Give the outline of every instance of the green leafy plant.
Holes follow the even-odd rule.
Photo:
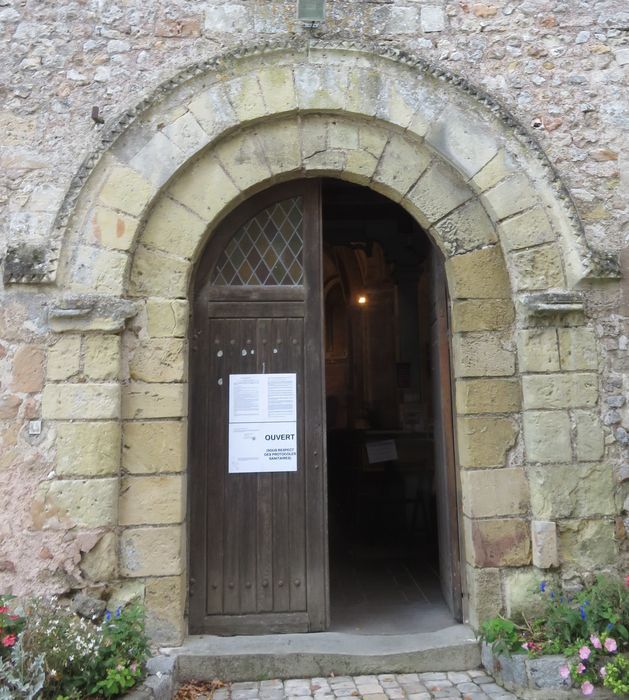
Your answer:
[[[490,645],[494,653],[500,655],[510,655],[515,652],[522,652],[522,644],[521,631],[520,627],[510,620],[500,616],[493,618],[482,624],[479,635],[480,639]]]
[[[97,682],[91,692],[102,694],[107,698],[114,697],[133,687],[137,682],[141,676],[141,671],[134,662],[127,666],[118,665],[114,668],[109,668],[104,679]]]
[[[130,686],[124,688],[132,687],[142,675],[142,669],[150,654],[149,643],[145,633],[143,608],[137,604],[123,610],[118,608],[114,614],[107,611],[102,627],[102,641],[95,655],[91,672],[92,687],[91,692],[103,692],[106,688],[132,681]],[[105,686],[99,684],[105,682]]]
[[[624,697],[629,696],[629,660],[622,656],[618,656],[612,661],[606,664],[603,682],[604,686],[609,689],[617,695]]]

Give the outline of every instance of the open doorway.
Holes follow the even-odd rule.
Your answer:
[[[458,612],[444,599],[440,568],[438,513],[436,481],[439,476],[435,448],[435,403],[433,382],[435,311],[432,244],[416,222],[398,205],[371,190],[337,180],[322,181],[324,333],[327,428],[331,630],[370,634],[429,632],[451,625]]]

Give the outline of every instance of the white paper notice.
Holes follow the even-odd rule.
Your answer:
[[[229,410],[229,448],[228,469],[229,473],[283,472],[297,471],[296,407],[296,374],[256,374],[252,375],[230,375]]]

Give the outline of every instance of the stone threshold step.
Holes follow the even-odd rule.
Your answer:
[[[454,625],[435,632],[399,635],[360,635],[336,632],[227,637],[207,636],[190,636],[181,647],[161,649],[161,655],[171,658],[175,683],[196,680],[251,681],[277,678],[281,679],[363,674],[460,671],[480,666],[480,647],[471,628],[466,625]]]

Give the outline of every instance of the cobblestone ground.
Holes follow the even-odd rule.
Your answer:
[[[309,697],[318,700],[354,700],[359,697],[365,700],[430,700],[440,698],[450,698],[464,700],[519,700],[516,696],[495,683],[493,678],[479,669],[464,672],[391,674],[284,680],[270,680],[259,682],[238,682],[217,690],[211,696],[213,700],[304,700]]]

